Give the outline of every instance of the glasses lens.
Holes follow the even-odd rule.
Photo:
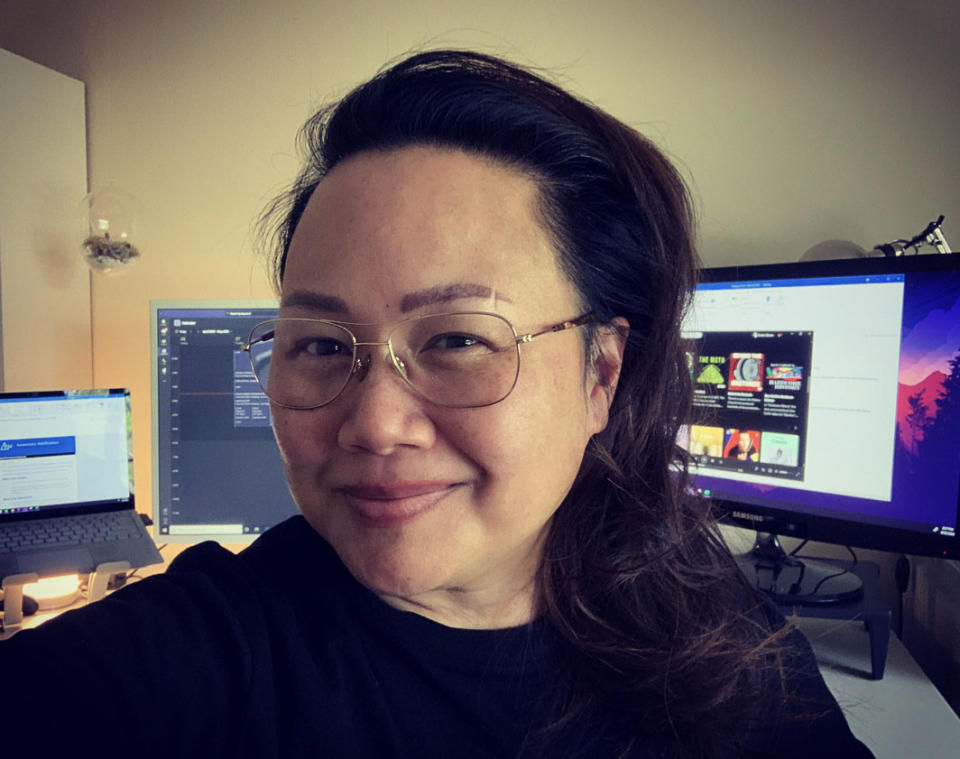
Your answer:
[[[519,353],[514,329],[506,319],[485,312],[425,316],[401,322],[388,337],[401,375],[412,388],[434,403],[450,407],[477,407],[493,404],[505,398],[514,387],[519,371]],[[353,335],[341,326],[320,320],[284,318],[263,323],[254,328],[248,341],[253,371],[260,385],[271,400],[291,408],[314,408],[330,402],[340,394],[350,379],[355,358]]]
[[[404,376],[409,384],[434,403],[451,407],[477,407],[496,403],[508,395],[516,382],[519,366],[519,353],[513,328],[508,321],[496,315],[484,313],[459,313],[442,315],[431,315],[403,322],[396,327],[390,338],[394,354],[402,362]]]
[[[350,378],[354,356],[353,339],[351,333],[338,325],[318,320],[286,318],[269,321],[255,327],[249,339],[251,360],[254,373],[268,397],[282,405],[294,408],[313,408],[329,402],[337,396]]]

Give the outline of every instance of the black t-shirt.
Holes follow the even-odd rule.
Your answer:
[[[590,717],[554,729],[544,729],[556,715],[562,643],[546,621],[504,630],[458,630],[388,606],[354,580],[329,546],[298,516],[274,528],[237,556],[210,542],[184,551],[164,574],[139,581],[97,603],[63,615],[0,644],[4,725],[14,726],[14,740],[48,755],[155,757],[441,757],[599,757],[616,755],[617,738],[606,733],[603,719]],[[869,757],[869,753],[853,736],[820,677],[806,641],[796,633],[797,667],[790,686],[819,717],[803,723],[779,722],[755,740],[758,756]],[[668,747],[651,735],[630,756],[662,757]]]

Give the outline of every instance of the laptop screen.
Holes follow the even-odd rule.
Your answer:
[[[83,510],[89,506],[132,505],[133,480],[129,393],[122,389],[99,389],[0,394],[0,518],[62,509]]]

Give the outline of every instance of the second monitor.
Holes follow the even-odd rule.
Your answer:
[[[279,451],[271,429],[269,402],[258,386],[242,346],[254,324],[277,316],[277,304],[269,301],[151,301],[153,451],[153,507],[157,542],[191,543],[209,539],[233,544],[247,542],[298,511],[288,491]]]

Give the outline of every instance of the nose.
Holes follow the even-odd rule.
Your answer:
[[[363,451],[380,455],[389,455],[402,448],[429,448],[435,441],[436,431],[432,421],[425,411],[425,401],[402,379],[402,369],[394,364],[385,348],[382,353],[373,349],[363,359],[358,359],[355,379],[336,402],[344,408],[345,412],[338,429],[337,440],[340,447],[347,450]],[[384,343],[367,343],[363,345],[387,345]]]

